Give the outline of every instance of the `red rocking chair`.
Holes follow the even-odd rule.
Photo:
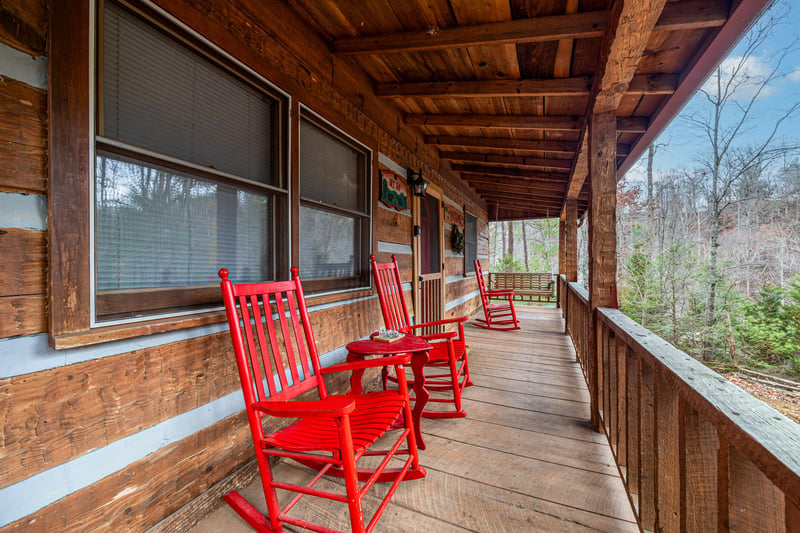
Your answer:
[[[520,329],[517,318],[513,301],[514,292],[513,289],[503,290],[487,290],[480,262],[478,259],[474,260],[475,271],[484,311],[485,319],[476,318],[473,325],[487,329],[498,330],[516,330]],[[494,303],[490,303],[490,298],[501,299],[507,300],[506,302]]]
[[[463,329],[463,323],[467,318],[461,317],[411,325],[399,271],[395,255],[392,255],[392,263],[376,263],[374,255],[370,255],[370,259],[386,328],[413,335],[415,329],[457,324],[457,331],[417,335],[425,340],[433,342],[425,368],[435,368],[439,373],[425,375],[425,389],[430,392],[437,391],[452,391],[452,398],[430,397],[428,402],[453,403],[456,411],[423,410],[421,416],[429,418],[454,418],[465,417],[466,413],[462,408],[461,399],[464,388],[473,384],[470,380]],[[382,372],[385,388],[388,381],[396,381],[395,377],[389,375],[385,368]]]
[[[287,514],[304,495],[326,498],[348,504],[351,530],[355,532],[371,532],[401,480],[416,479],[426,476],[425,470],[419,466],[410,405],[403,367],[411,357],[407,355],[362,361],[321,368],[297,269],[292,267],[292,281],[233,285],[225,268],[219,271],[223,296],[268,512],[266,517],[235,491],[222,497],[251,527],[262,532],[281,532],[285,523],[320,532],[337,531]],[[323,378],[327,373],[393,365],[399,379],[399,389],[360,394],[329,395]],[[274,480],[269,458],[288,457],[319,471],[306,486]],[[362,499],[375,482],[394,481],[368,525],[364,525]],[[326,473],[344,478],[345,493],[313,487]],[[282,429],[265,434],[263,424],[267,417],[299,419]],[[372,445],[388,431],[395,429],[399,434],[387,450],[373,450]],[[378,467],[371,470],[356,467],[359,460],[368,456],[383,456]],[[298,493],[284,507],[280,507],[276,488]],[[387,465],[394,456],[404,456],[402,467],[387,469]],[[315,389],[319,399],[297,400],[298,395]]]

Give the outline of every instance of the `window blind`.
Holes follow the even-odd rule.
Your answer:
[[[263,183],[276,185],[276,174],[273,170],[273,125],[277,123],[278,105],[273,99],[249,86],[117,5],[107,1],[104,8],[102,82],[102,136]]]

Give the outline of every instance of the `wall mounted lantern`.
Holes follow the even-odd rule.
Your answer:
[[[414,196],[423,197],[425,196],[425,192],[429,184],[423,177],[421,170],[418,172],[413,171],[413,169],[409,168],[407,170],[407,183],[411,188]]]

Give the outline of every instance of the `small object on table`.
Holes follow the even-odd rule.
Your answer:
[[[409,334],[405,334],[395,342],[384,342],[373,339],[360,340],[349,343],[346,347],[348,351],[347,362],[362,360],[369,355],[378,355],[383,356],[412,353],[411,366],[414,378],[412,388],[415,394],[415,400],[412,415],[416,444],[419,449],[425,449],[425,444],[420,431],[420,423],[421,415],[430,396],[425,387],[424,365],[427,363],[432,345],[420,337]],[[353,370],[351,377],[351,393],[360,394],[363,389],[361,381],[364,370]]]
[[[387,330],[386,328],[382,328],[377,332],[372,334],[370,338],[375,341],[389,343],[397,341],[403,338],[404,334],[394,330]]]

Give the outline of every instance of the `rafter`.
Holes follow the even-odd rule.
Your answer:
[[[682,0],[681,2],[667,3],[655,26],[654,31],[667,32],[719,27],[725,24],[729,15],[729,3],[725,2],[709,0]]]
[[[475,137],[449,136],[424,136],[425,143],[430,144],[449,146],[475,147],[544,152],[565,153],[574,153],[576,149],[576,143],[563,141],[548,141],[526,140],[503,138]]]
[[[365,37],[335,39],[332,47],[334,55],[348,55],[405,52],[493,44],[505,44],[550,41],[565,38],[588,38],[602,36],[608,27],[609,11],[594,11],[570,15],[550,16],[444,28],[433,28],[423,31],[388,33]]]
[[[592,77],[573,77],[572,78],[554,79],[497,80],[479,81],[412,82],[404,83],[382,83],[377,85],[375,90],[376,96],[386,98],[425,98],[482,97],[587,96],[591,95]],[[623,92],[629,94],[671,94],[677,86],[677,76],[669,74],[635,76],[630,82],[630,87]]]
[[[436,114],[409,114],[404,116],[404,122],[409,125],[476,128],[495,129],[516,129],[562,131],[579,131],[584,117],[568,116],[503,115]],[[647,117],[619,117],[617,121],[617,130],[626,133],[642,133],[647,129],[648,121]]]
[[[567,14],[443,28],[431,28],[421,31],[386,33],[371,36],[334,39],[331,49],[335,55],[383,54],[495,44],[559,41],[602,36],[609,27],[610,11],[596,11],[575,13],[578,2],[574,2],[575,7],[567,10]],[[717,2],[706,0],[685,0],[666,5],[653,31],[675,31],[716,27],[722,26],[728,18],[727,2]],[[564,77],[569,74],[560,75],[557,71],[554,77]],[[566,65],[566,61],[561,61],[560,65]],[[561,72],[568,70],[561,66]],[[562,55],[566,57],[566,48]]]
[[[525,179],[505,177],[505,178],[480,175],[465,175],[461,177],[471,185],[493,188],[495,187],[509,191],[532,191],[543,192],[549,194],[563,195],[566,191],[565,183],[551,183],[544,181],[537,181]]]
[[[579,122],[584,118],[573,116],[545,116],[523,115],[437,114],[409,114],[404,117],[404,123],[411,125],[465,127],[474,127],[491,129],[498,128],[545,130],[576,131],[579,127]]]
[[[562,174],[550,174],[520,169],[474,165],[469,165],[455,164],[450,166],[453,171],[471,174],[478,174],[496,176],[517,177],[554,182],[558,182],[567,183],[566,176]]]
[[[442,151],[439,155],[440,159],[454,161],[471,162],[491,164],[502,164],[568,173],[572,167],[572,159],[548,159],[520,156],[514,156],[494,154],[482,154],[469,152],[449,151]]]
[[[534,196],[528,196],[511,194],[493,193],[489,191],[476,190],[477,193],[486,200],[496,200],[503,204],[510,205],[526,206],[549,207],[553,213],[558,213],[563,201],[559,198],[546,198]]]

